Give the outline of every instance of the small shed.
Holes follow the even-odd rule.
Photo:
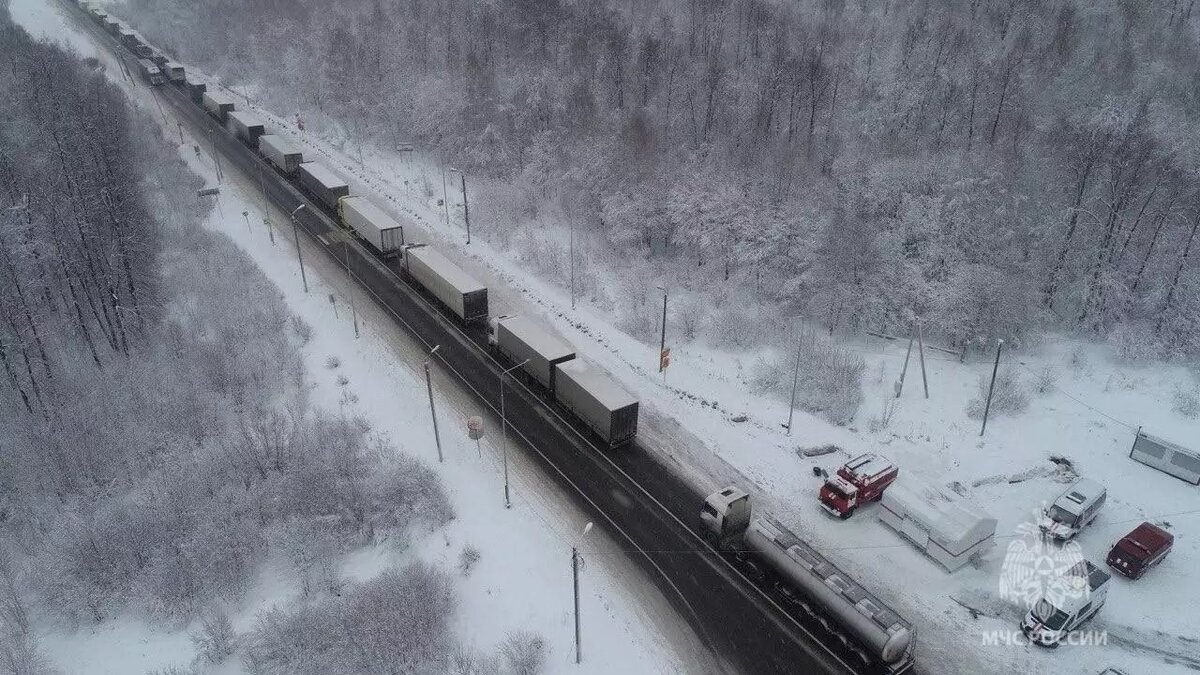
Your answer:
[[[878,516],[881,520],[949,571],[955,571],[993,546],[997,520],[957,493],[910,479],[893,484],[884,494]]]

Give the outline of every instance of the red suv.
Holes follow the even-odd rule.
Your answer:
[[[1116,543],[1110,551],[1106,561],[1108,565],[1121,574],[1132,579],[1138,579],[1150,568],[1161,562],[1172,548],[1174,539],[1172,534],[1153,524],[1144,522]]]

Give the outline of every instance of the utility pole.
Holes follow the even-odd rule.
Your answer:
[[[468,246],[471,242],[470,228],[469,211],[466,182],[465,179],[465,172],[460,172],[462,191],[463,196],[464,216],[466,231],[466,243]]]
[[[247,226],[248,233],[252,233],[252,229],[248,219],[248,211],[243,209],[242,214]]]
[[[428,355],[424,362],[424,367],[427,383],[427,387],[428,393],[436,445],[437,449],[439,463],[443,463],[444,460],[437,423],[437,419],[432,390],[429,361],[438,350],[441,345],[435,345]]]
[[[443,187],[443,198],[444,216],[446,225],[449,226],[448,203],[446,176],[446,168],[444,164],[441,167],[441,175]]]
[[[575,655],[577,664],[581,663],[581,636],[580,613],[579,578],[579,571],[583,561],[578,552],[578,546],[572,547],[572,562],[574,609],[575,647]],[[583,528],[580,542],[581,544],[583,539],[593,527],[593,524],[590,520]]]
[[[528,363],[530,359],[526,360],[501,372],[500,377],[500,395],[502,426],[502,450],[504,481],[504,486],[505,508],[511,508],[508,465],[507,454],[507,425],[505,407],[505,378],[511,371],[521,367]]]
[[[795,401],[797,392],[798,376],[800,366],[802,345],[802,336],[797,343],[793,382],[788,421],[786,426],[787,430],[786,435],[790,436],[792,430],[793,418],[795,407]]]
[[[296,214],[307,206],[303,202],[291,212],[290,217],[293,227],[295,241],[302,278],[305,293],[309,293],[302,256],[302,254],[298,232],[298,227],[296,218]]]
[[[574,244],[574,219],[570,221],[569,253],[570,259],[570,275],[571,307],[574,311],[576,307],[575,284],[575,267]]]
[[[663,305],[661,331],[659,367],[660,374],[665,370],[662,356],[665,349],[665,334],[667,315],[667,311],[668,293],[666,288],[662,286],[655,286],[663,292]]]
[[[357,340],[359,337],[359,328],[357,320],[354,285],[354,281],[352,277],[349,261],[350,243],[348,239],[344,242],[344,258],[348,284],[349,288],[349,292],[355,335]]]
[[[983,418],[980,435],[982,437],[986,429],[987,422],[993,395],[1003,343],[1003,340],[998,340],[994,366],[991,381],[988,392]]]
[[[906,376],[907,366],[908,366],[911,354],[911,349],[914,342],[914,337],[910,332],[910,337],[903,366],[901,375],[896,384],[895,391],[895,397],[899,398],[901,395]]]
[[[917,335],[919,351],[920,363],[921,367],[925,398],[929,399],[929,393],[926,373],[923,344],[922,325],[918,319],[917,324]]]
[[[184,141],[181,122],[177,121],[177,126],[179,134],[180,140],[180,144],[183,145]]]

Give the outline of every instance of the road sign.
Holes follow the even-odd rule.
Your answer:
[[[665,370],[669,366],[671,362],[670,355],[671,350],[669,347],[663,349],[660,354],[660,369]]]
[[[469,436],[472,440],[478,440],[484,436],[484,422],[482,417],[476,416],[468,417],[467,424]]]

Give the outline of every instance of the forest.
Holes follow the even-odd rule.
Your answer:
[[[697,293],[691,305],[674,310],[703,334],[744,348],[776,316],[838,332],[889,331],[907,334],[918,319],[929,334],[953,346],[987,346],[1002,337],[1017,345],[1051,329],[1111,340],[1129,355],[1191,357],[1200,349],[1200,194],[1194,189],[1197,44],[1195,1],[961,0],[633,0],[607,3],[558,0],[350,0],[334,3],[305,0],[128,0],[126,13],[152,40],[219,75],[228,86],[248,86],[279,112],[329,120],[353,145],[410,143],[490,181],[471,208],[479,231],[516,249],[545,276],[561,278],[564,255],[541,235],[544,223],[570,220],[588,238],[584,292],[598,297],[596,274],[664,280]],[[596,301],[627,314],[623,327],[644,338],[653,330],[653,282]]]
[[[154,119],[130,104],[99,63],[32,40],[0,5],[0,219],[0,627],[0,674],[47,675],[58,671],[38,640],[44,631],[80,631],[131,616],[168,631],[187,630],[195,650],[162,673],[196,673],[237,658],[249,673],[508,672],[519,667],[537,669],[539,636],[515,634],[492,656],[461,644],[450,627],[458,601],[452,574],[412,559],[360,583],[343,578],[338,564],[344,552],[384,542],[399,549],[455,517],[437,474],[381,439],[350,405],[331,412],[308,402],[310,384],[301,353],[314,330],[287,310],[282,294],[232,241],[200,226],[214,205],[196,193],[205,183],[184,164]],[[267,566],[298,591],[263,611],[250,628],[235,628],[229,616],[254,589]],[[309,648],[294,648],[299,635]]]

